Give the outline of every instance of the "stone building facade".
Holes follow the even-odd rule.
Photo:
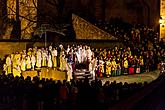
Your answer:
[[[89,16],[97,19],[98,20],[102,20],[108,22],[109,22],[111,18],[120,18],[124,21],[137,24],[138,23],[147,25],[156,29],[158,29],[159,25],[160,12],[160,0],[60,0],[58,1],[63,1],[63,5],[60,5],[61,8],[55,7],[57,6],[53,3],[47,2],[45,1],[53,1],[51,0],[38,0],[38,23],[42,22],[46,22],[51,21],[48,19],[52,19],[52,21],[57,22],[63,22],[66,20],[71,19],[71,14],[73,13],[84,16]],[[2,5],[1,1],[3,1],[4,0],[0,0],[0,5],[1,3],[0,10],[0,27],[2,24]]]

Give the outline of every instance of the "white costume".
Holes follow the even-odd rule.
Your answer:
[[[11,66],[12,66],[12,62],[10,57],[9,55],[6,59],[7,72],[7,74],[12,73]]]
[[[69,45],[66,51],[67,55],[70,51],[70,48]]]
[[[25,58],[22,58],[21,61],[21,69],[22,71],[26,71],[26,62]]]
[[[90,62],[91,61],[92,51],[89,49],[91,48],[87,49],[86,54],[87,52],[87,58]]]
[[[82,63],[82,47],[79,47],[78,49],[79,59],[79,63]]]
[[[42,54],[42,66],[47,66],[47,62],[48,56],[46,51],[43,51]]]
[[[3,66],[3,70],[5,73],[6,76],[8,73],[7,69],[7,65],[5,63]]]
[[[27,69],[31,69],[31,61],[30,56],[27,56],[26,61],[26,67]]]
[[[67,81],[71,81],[69,80],[73,79],[72,76],[72,71],[73,73],[72,69],[72,65],[69,63],[67,63]]]
[[[41,66],[41,59],[42,61],[41,51],[39,49],[37,52],[36,60],[37,58],[36,63],[36,67],[40,68]]]
[[[65,64],[65,56],[64,52],[65,51],[61,52],[60,59],[60,70],[66,70],[64,69],[66,65]]]
[[[53,50],[52,51],[52,55],[53,67],[57,67],[57,50],[55,49]]]
[[[21,75],[21,69],[19,65],[14,65],[13,70],[13,76],[16,77],[16,76],[20,77]]]
[[[86,51],[83,47],[82,52],[82,62],[85,62],[87,58],[86,57]]]
[[[78,63],[81,63],[81,56],[78,52],[74,52],[76,53],[76,58],[77,56]]]
[[[36,58],[33,54],[31,57],[32,70],[36,69],[35,68],[36,62]]]
[[[48,56],[48,67],[51,68],[52,68],[53,64],[52,63],[52,59],[50,53]]]

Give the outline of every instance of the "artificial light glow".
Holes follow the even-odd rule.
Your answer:
[[[161,24],[165,23],[165,20],[164,19],[160,19],[159,22]]]

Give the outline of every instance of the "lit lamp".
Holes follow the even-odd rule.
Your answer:
[[[163,17],[161,16],[159,20],[159,24],[162,24],[163,22]]]

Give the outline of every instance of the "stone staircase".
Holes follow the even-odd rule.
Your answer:
[[[78,80],[83,80],[87,77],[89,80],[90,81],[94,80],[93,79],[93,76],[91,72],[84,69],[82,70],[76,70],[74,74],[75,74],[75,79]]]

